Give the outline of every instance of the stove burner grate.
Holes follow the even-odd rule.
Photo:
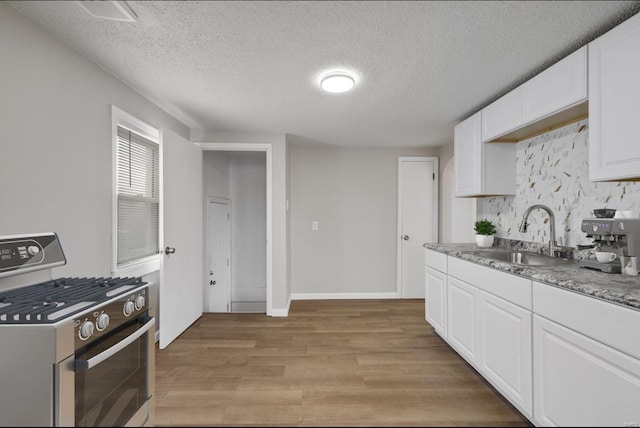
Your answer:
[[[0,324],[53,323],[64,317],[74,314],[92,305],[98,304],[138,286],[146,284],[139,278],[124,277],[110,278],[60,278],[0,293]]]

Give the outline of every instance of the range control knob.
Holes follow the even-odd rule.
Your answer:
[[[79,338],[82,340],[86,340],[93,334],[94,330],[94,325],[92,321],[86,320],[80,326],[78,332]]]
[[[135,300],[135,309],[138,310],[139,310],[144,307],[146,300],[145,302],[145,297],[142,295],[138,295]]]
[[[96,322],[96,327],[98,331],[102,331],[106,329],[109,325],[110,319],[109,315],[105,313],[102,313],[97,317]]]
[[[124,304],[123,309],[123,314],[128,317],[129,316],[134,312],[135,306],[133,301],[129,300]]]
[[[27,248],[27,253],[28,251],[29,255],[33,256],[39,253],[40,252],[40,248],[38,246],[32,245]]]

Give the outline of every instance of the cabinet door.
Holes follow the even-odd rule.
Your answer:
[[[532,315],[530,311],[487,293],[480,291],[479,298],[479,336],[480,340],[479,353],[480,370],[491,383],[497,388],[529,418],[532,414],[532,335],[531,331]]]
[[[450,276],[447,279],[447,333],[448,343],[457,350],[459,354],[475,367],[477,367],[478,363],[478,289],[464,282]]]
[[[446,275],[436,270],[426,267],[425,270],[425,318],[435,329],[438,334],[446,339]]]
[[[526,124],[562,110],[586,99],[587,95],[587,50],[585,46],[550,67],[522,85],[522,123]]]
[[[640,145],[638,139],[640,132],[640,78],[638,77],[640,68],[640,14],[629,19],[589,44],[589,163],[590,179],[593,181],[640,177]]]
[[[482,163],[481,119],[481,111],[472,116],[457,125],[454,129],[454,164],[455,196],[467,196],[482,194],[482,173],[481,169]]]
[[[536,425],[551,426],[636,426],[640,421],[640,361],[589,338],[534,314],[533,320],[534,352],[534,417]]]
[[[495,138],[519,127],[522,125],[522,87],[520,86],[497,100],[482,110],[482,125],[481,129],[483,142],[489,141]]]

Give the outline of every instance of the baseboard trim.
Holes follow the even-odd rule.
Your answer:
[[[288,317],[289,312],[292,299],[291,296],[288,300],[286,309],[272,309],[271,314],[272,317]]]
[[[291,300],[343,300],[341,299],[350,300],[384,299],[400,299],[400,294],[396,292],[383,292],[381,293],[296,293],[291,295]]]

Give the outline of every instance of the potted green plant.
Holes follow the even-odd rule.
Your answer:
[[[486,219],[482,219],[475,222],[474,229],[476,233],[476,242],[479,247],[492,247],[494,240],[494,235],[496,232],[496,228],[494,224],[490,220]]]

